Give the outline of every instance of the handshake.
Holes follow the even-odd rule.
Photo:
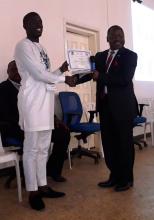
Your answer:
[[[80,74],[76,74],[72,76],[65,76],[65,83],[71,87],[75,87],[78,84],[80,84],[88,81],[92,79],[95,81],[97,81],[99,78],[99,72],[96,70],[95,70],[90,73],[80,78],[79,75]],[[67,61],[65,61],[60,68],[61,72],[69,71],[68,70],[68,65]]]
[[[74,75],[75,76],[65,76],[65,83],[71,87],[75,87],[77,85],[78,77]]]
[[[91,80],[96,81],[98,81],[99,77],[99,73],[98,71],[94,71],[94,72],[89,73],[81,77],[79,77],[79,74],[78,74],[71,76],[65,76],[65,83],[69,85],[71,87],[75,87],[76,85],[84,83]]]
[[[65,76],[65,83],[71,87],[75,87],[77,83],[78,77],[76,76]],[[68,72],[68,66],[69,66],[66,60],[61,66],[60,68],[59,68],[62,73],[66,72],[67,70]]]
[[[84,83],[91,80],[96,81],[98,81],[99,77],[99,72],[95,70],[96,71],[87,74],[81,77],[79,77],[79,74],[78,74],[71,76],[66,76],[65,79],[65,83],[69,85],[70,87],[74,87],[79,84]]]

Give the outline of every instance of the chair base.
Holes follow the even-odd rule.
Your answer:
[[[147,143],[143,140],[138,141],[134,140],[133,143],[139,147],[139,150],[142,150],[143,148],[141,143],[143,143],[144,147],[147,147]]]
[[[73,149],[70,153],[71,153],[71,159],[76,156],[80,158],[83,156],[86,156],[94,159],[94,163],[96,164],[99,163],[100,156],[99,152],[93,150],[89,150],[80,146],[77,146],[79,147]]]

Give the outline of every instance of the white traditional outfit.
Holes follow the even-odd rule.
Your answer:
[[[15,52],[15,59],[21,79],[21,85],[18,96],[19,123],[25,134],[24,146],[23,161],[25,177],[27,191],[33,191],[38,190],[38,186],[43,186],[47,184],[46,175],[46,164],[48,155],[48,151],[50,146],[52,129],[54,129],[54,96],[55,84],[61,82],[65,82],[65,77],[59,69],[53,72],[50,72],[50,64],[49,59],[45,50],[40,43],[33,42],[26,38],[21,41],[16,45]]]

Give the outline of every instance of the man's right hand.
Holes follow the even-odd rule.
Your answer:
[[[99,73],[96,69],[92,74],[92,79],[95,81],[97,81],[99,77]]]
[[[60,69],[62,73],[68,71],[68,66],[70,65],[66,62],[68,61],[65,61],[60,68]]]
[[[77,77],[71,76],[65,76],[65,83],[69,85],[71,87],[75,87],[77,82]]]

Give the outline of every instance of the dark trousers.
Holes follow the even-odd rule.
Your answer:
[[[64,162],[65,158],[66,158],[66,154],[68,146],[70,139],[70,134],[69,130],[64,129],[63,127],[58,127],[60,128],[55,128],[52,133],[52,142],[54,143],[53,146],[52,154],[51,154],[47,163],[47,172],[48,176],[56,177],[60,175],[61,175]]]
[[[133,172],[134,158],[135,154],[133,140],[133,121],[132,119],[128,119],[120,120],[113,118],[112,114],[109,108],[108,102],[106,100],[103,105],[103,107],[100,112],[100,123],[101,127],[102,143],[104,152],[105,160],[107,166],[110,171],[110,178],[114,179],[118,184],[125,184],[131,181],[133,181]]]

